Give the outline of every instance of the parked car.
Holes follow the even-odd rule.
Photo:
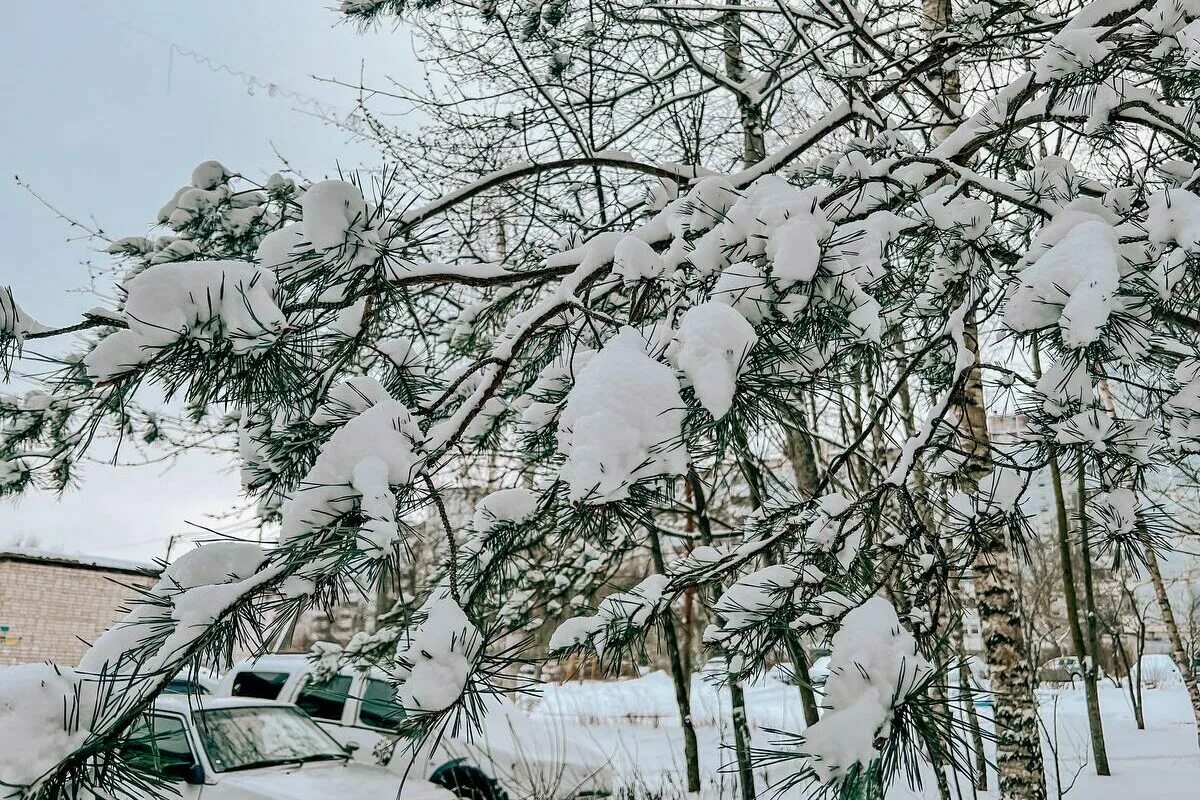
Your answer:
[[[1084,671],[1083,666],[1079,658],[1075,656],[1063,656],[1048,660],[1039,668],[1038,677],[1040,682],[1063,683],[1073,683],[1078,680],[1082,681],[1084,677]]]
[[[468,738],[465,731],[450,731],[415,754],[410,747],[390,745],[406,712],[396,699],[395,688],[378,669],[364,675],[348,668],[322,684],[314,680],[311,665],[304,655],[272,655],[242,662],[221,678],[216,690],[217,696],[263,698],[294,703],[340,742],[355,748],[355,758],[384,765],[397,774],[409,771],[473,800],[498,800],[506,794],[512,798],[562,798],[609,795],[612,790],[612,771],[606,754],[586,742],[568,740],[550,721],[537,721],[508,701],[497,697],[483,698],[482,730]]]
[[[163,694],[205,695],[214,694],[218,684],[217,679],[205,673],[194,673],[189,670],[184,670],[176,675],[163,690]]]
[[[162,696],[132,730],[123,755],[141,767],[164,778],[181,800],[388,800],[453,800],[453,794],[444,788],[414,777],[405,779],[385,769],[353,760],[351,753],[295,706],[271,701],[248,699],[219,699],[195,696]]]

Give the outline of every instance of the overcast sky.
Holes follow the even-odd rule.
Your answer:
[[[281,166],[273,147],[311,179],[376,162],[373,152],[313,115],[318,106],[345,115],[354,100],[349,91],[315,81],[312,75],[356,80],[362,67],[369,78],[409,77],[416,68],[409,36],[391,28],[365,33],[339,20],[331,0],[44,0],[6,8],[0,37],[0,191],[0,285],[9,284],[25,309],[46,324],[63,323],[100,301],[79,289],[87,286],[86,260],[104,261],[98,243],[71,239],[76,233],[15,183],[15,174],[62,211],[97,224],[114,237],[146,233],[157,209],[186,181],[194,164],[215,158],[233,170],[264,177]],[[30,495],[15,504],[0,500],[0,543],[22,534],[36,537],[43,547],[133,559],[162,556],[169,535],[188,531],[187,521],[213,525],[209,515],[229,509],[237,499],[238,479],[221,459],[197,456],[172,468],[88,466],[84,484],[59,500],[49,495]]]

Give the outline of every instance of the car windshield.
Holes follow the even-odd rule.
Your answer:
[[[301,711],[288,707],[241,707],[236,708],[200,710],[196,712],[197,730],[214,769],[220,772],[283,764],[347,758],[339,744]]]

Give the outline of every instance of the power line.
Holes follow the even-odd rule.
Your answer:
[[[173,57],[177,53],[208,69],[212,74],[224,73],[241,81],[249,94],[254,96],[256,89],[265,91],[269,98],[285,98],[312,109],[319,117],[338,120],[340,109],[330,106],[305,93],[289,88],[274,80],[266,80],[220,60],[179,44],[171,39],[116,16],[92,7],[79,0],[70,0],[74,5],[86,12],[105,19],[118,26],[166,45],[168,49],[167,89],[170,93],[173,68]]]

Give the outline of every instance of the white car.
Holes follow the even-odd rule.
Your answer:
[[[379,670],[366,675],[347,669],[322,684],[313,681],[311,664],[304,655],[270,655],[239,663],[219,681],[215,694],[221,697],[255,697],[294,703],[341,743],[354,749],[356,759],[385,765],[389,770],[425,778],[471,800],[501,800],[505,798],[567,798],[611,795],[613,782],[609,757],[589,743],[569,740],[551,721],[537,721],[504,698],[485,698],[480,732],[468,737],[464,731],[448,731],[439,740],[415,754],[403,745],[392,747],[396,729],[406,713],[395,697],[395,688]]]
[[[454,795],[444,788],[416,778],[404,779],[381,767],[356,762],[344,748],[295,706],[270,701],[184,697],[163,695],[133,729],[122,753],[127,759],[164,778],[182,800],[412,800],[453,800]]]

